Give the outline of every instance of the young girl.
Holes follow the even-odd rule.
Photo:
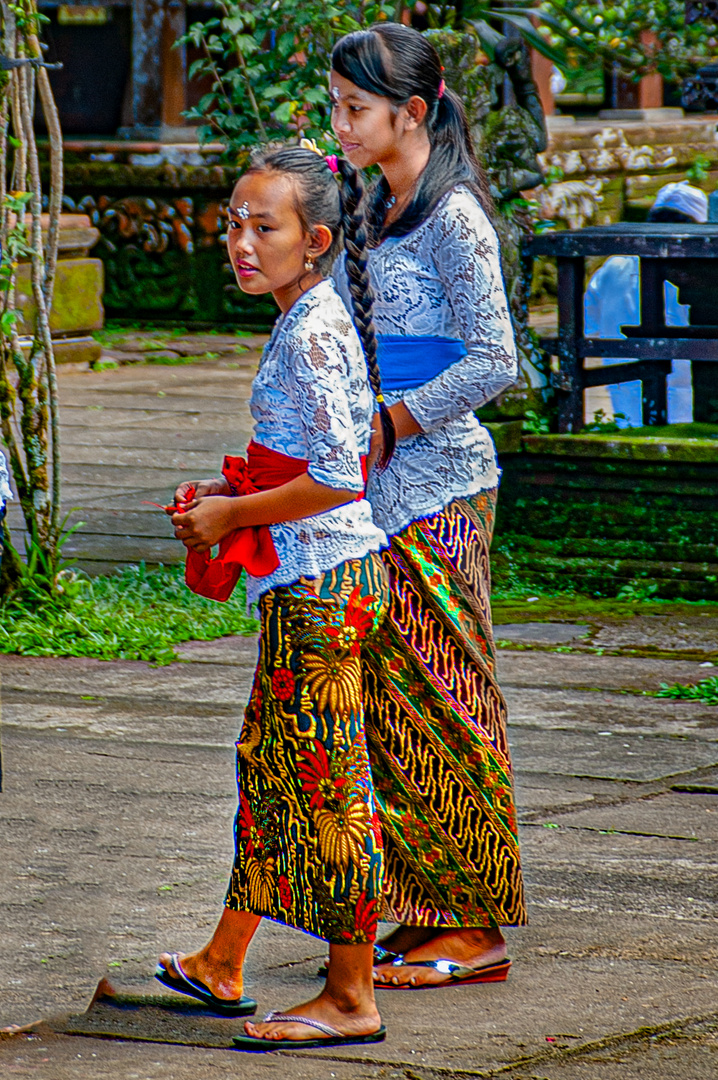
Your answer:
[[[156,975],[164,984],[202,1000],[223,1015],[247,1015],[257,1006],[242,995],[242,958],[261,917],[269,917],[330,941],[329,972],[325,989],[316,999],[252,1025],[235,1040],[240,1050],[378,1042],[385,1037],[373,995],[372,949],[382,892],[383,856],[364,730],[359,648],[381,621],[389,597],[378,550],[387,540],[374,523],[363,490],[374,404],[367,380],[367,364],[348,312],[326,276],[344,236],[350,276],[360,305],[355,309],[375,393],[380,394],[363,250],[365,234],[357,207],[362,188],[349,162],[326,159],[307,149],[292,148],[257,158],[235,187],[229,209],[228,251],[241,289],[254,295],[271,291],[282,312],[263,354],[250,399],[256,428],[248,452],[248,479],[257,491],[237,497],[231,476],[177,488],[174,534],[199,555],[235,530],[268,528],[279,564],[263,577],[248,576],[248,599],[259,601],[261,628],[258,666],[237,749],[239,804],[235,827],[236,854],[225,909],[211,941],[195,954],[163,954]],[[333,172],[341,172],[341,192]]]
[[[485,182],[475,158],[461,101],[445,86],[438,54],[427,39],[409,27],[386,22],[343,38],[334,49],[330,79],[333,127],[347,158],[358,167],[378,166],[382,175],[368,198],[367,216],[373,243],[369,262],[382,377],[397,435],[396,452],[388,469],[371,475],[367,493],[377,523],[391,538],[383,557],[391,584],[390,614],[364,658],[367,739],[385,842],[386,916],[402,925],[377,949],[376,985],[403,989],[505,979],[509,965],[501,926],[526,922],[504,701],[496,680],[489,598],[489,551],[499,476],[492,440],[473,413],[517,378],[516,354]],[[335,275],[341,293],[348,294],[342,265]]]

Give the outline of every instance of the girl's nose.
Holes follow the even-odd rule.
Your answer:
[[[332,125],[335,133],[348,133],[351,127],[347,113],[336,107],[332,119]]]
[[[243,254],[251,254],[253,251],[253,245],[247,230],[242,229],[239,233],[235,233],[234,248],[236,252]]]

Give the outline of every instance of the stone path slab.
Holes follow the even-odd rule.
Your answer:
[[[148,1080],[218,1077],[324,1077],[466,1080],[466,1076],[548,1077],[552,1080],[612,1080],[620,1067],[596,1040],[619,1039],[621,1053],[637,1065],[662,1063],[657,1042],[635,1034],[643,1028],[666,1030],[677,1037],[693,1017],[718,1013],[714,874],[718,796],[671,790],[677,754],[690,782],[712,773],[698,765],[715,744],[690,719],[704,714],[700,703],[659,701],[618,693],[624,687],[656,688],[666,669],[654,660],[505,651],[500,658],[501,676],[513,709],[530,693],[533,722],[521,714],[509,734],[516,749],[518,799],[531,925],[508,933],[514,965],[508,983],[412,994],[382,993],[379,1000],[390,1038],[380,1046],[341,1053],[294,1053],[249,1060],[231,1051],[60,1036],[45,1031],[0,1042],[0,1072],[17,1077],[106,1077]],[[142,663],[2,657],[6,789],[0,798],[0,830],[5,838],[0,910],[6,941],[0,959],[0,1024],[82,1013],[103,974],[135,992],[145,992],[160,950],[194,948],[209,936],[221,906],[231,854],[235,799],[233,745],[257,650],[253,638],[185,645],[185,663],[155,670]],[[296,1004],[318,991],[316,973],[325,945],[281,926],[265,922],[248,958],[247,984],[262,1009]],[[668,727],[673,706],[680,736],[599,736],[589,720],[597,692],[583,687],[608,687],[617,727],[634,725],[636,699],[663,710],[650,721]],[[648,763],[662,778],[643,783],[623,778],[621,753],[612,780],[579,775],[586,747],[610,760],[625,742],[639,747],[638,768]],[[709,1028],[679,1043],[691,1048],[682,1080],[702,1080],[713,1053]],[[699,666],[678,661],[671,670],[690,676]],[[563,694],[561,727],[555,728],[555,703]],[[562,1060],[557,1045],[576,1055]]]
[[[115,370],[97,371],[62,364],[58,373],[61,414],[63,510],[72,512],[68,523],[86,523],[64,546],[64,556],[77,558],[81,567],[93,573],[108,572],[119,566],[144,560],[148,565],[182,562],[184,551],[173,538],[169,521],[142,501],[169,502],[178,482],[219,473],[224,453],[244,453],[251,434],[251,418],[246,401],[265,337],[238,340],[227,334],[228,340],[213,350],[198,347],[197,352],[217,352],[217,359],[177,367],[157,365],[122,366]],[[10,504],[8,519],[17,536],[21,534],[21,516],[17,502]],[[118,507],[132,515],[125,518],[113,514]],[[245,350],[240,354],[235,351],[238,343]]]

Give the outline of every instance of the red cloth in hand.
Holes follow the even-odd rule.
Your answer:
[[[189,548],[186,559],[185,580],[189,588],[200,595],[222,602],[228,601],[244,567],[251,575],[260,577],[273,573],[280,564],[268,525],[244,527],[233,531],[220,541],[218,555],[213,559],[209,550],[201,554]],[[222,471],[229,484],[232,495],[240,497],[247,494],[279,487],[307,472],[308,461],[289,457],[250,441],[246,458],[225,456]]]

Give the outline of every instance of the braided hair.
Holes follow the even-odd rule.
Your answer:
[[[327,275],[343,245],[346,253],[346,269],[352,306],[353,319],[365,354],[369,382],[378,405],[383,438],[383,448],[377,463],[377,470],[384,471],[391,460],[396,442],[396,433],[392,417],[384,401],[377,355],[377,341],[373,318],[373,293],[368,274],[366,249],[367,238],[362,209],[363,186],[358,172],[347,159],[337,158],[337,170],[342,185],[337,185],[327,160],[313,151],[299,147],[286,147],[278,150],[254,155],[248,172],[271,171],[291,176],[295,179],[294,189],[295,209],[305,232],[310,233],[319,225],[325,225],[332,232],[332,243],[325,253],[315,259],[316,270]]]

